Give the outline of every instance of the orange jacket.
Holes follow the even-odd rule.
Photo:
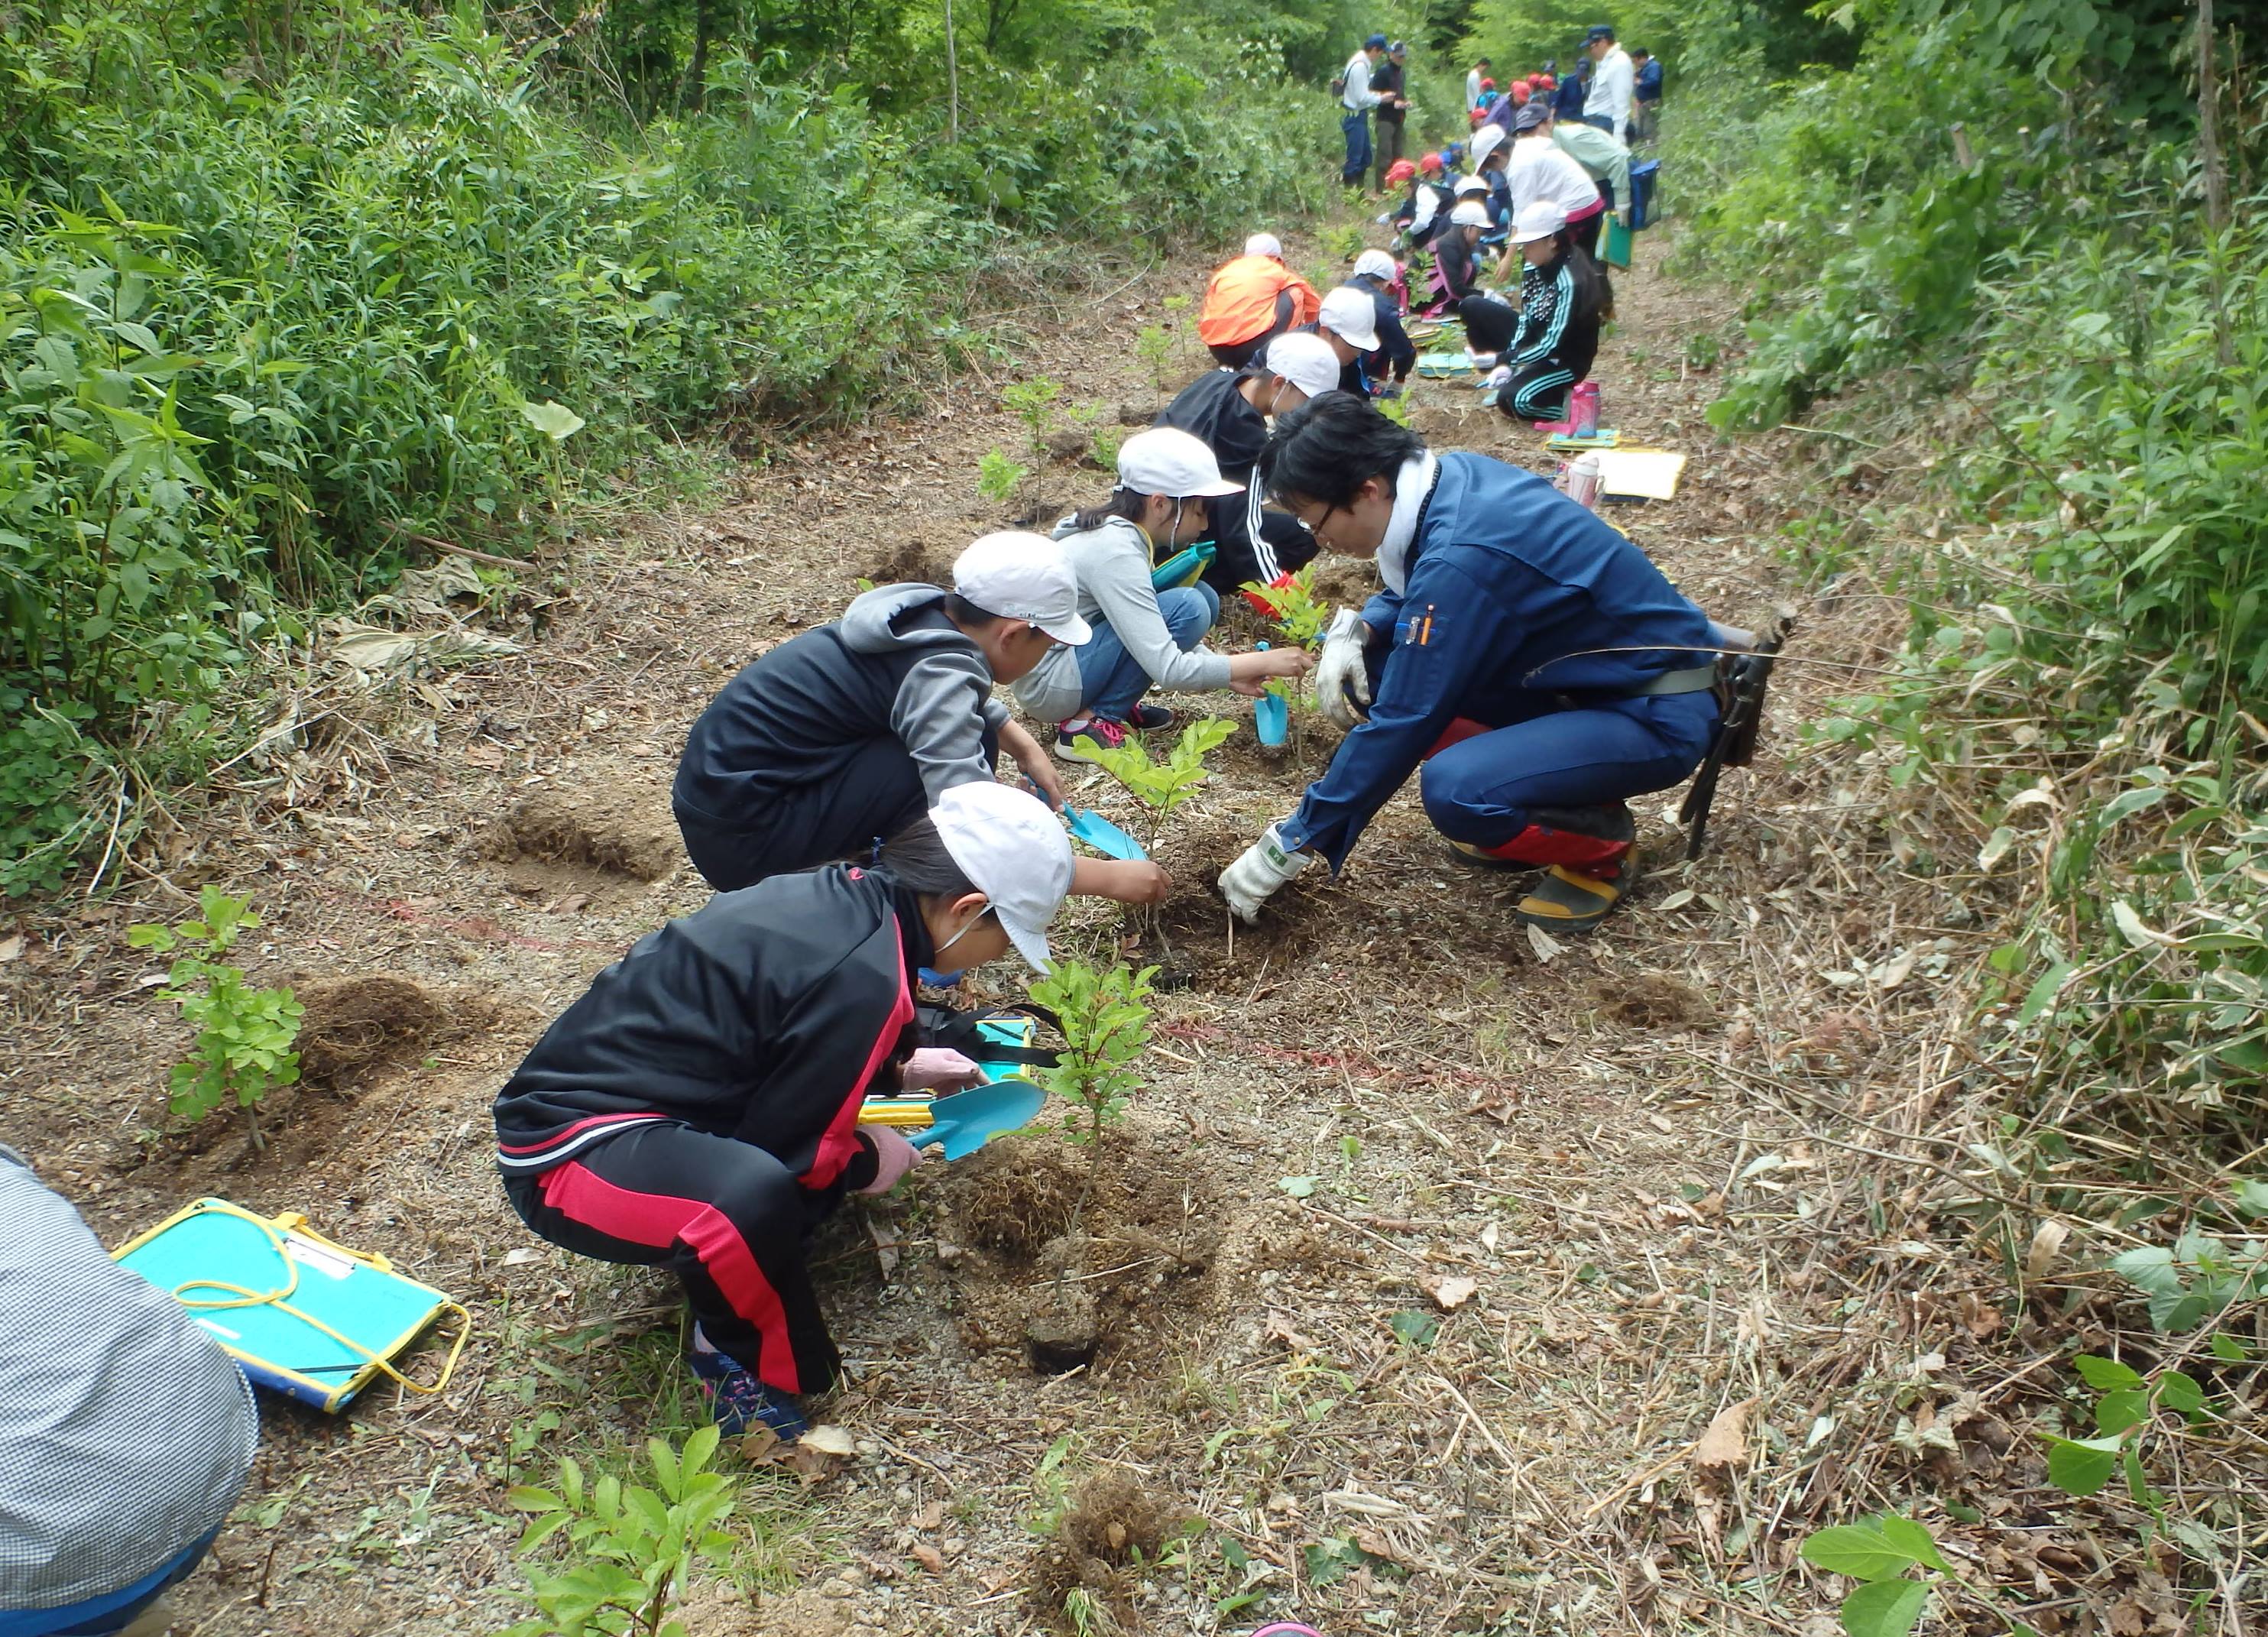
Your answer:
[[[1197,326],[1200,338],[1207,345],[1235,345],[1277,328],[1278,296],[1288,291],[1292,299],[1292,311],[1285,329],[1314,321],[1320,309],[1320,298],[1311,286],[1275,257],[1241,254],[1215,271],[1209,282]]]

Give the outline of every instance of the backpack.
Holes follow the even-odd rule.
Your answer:
[[[1021,1024],[1032,1019],[1060,1032],[1060,1021],[1049,1009],[1026,1002],[1018,1006],[964,1011],[949,1007],[922,1004],[917,1007],[917,1021],[922,1041],[926,1045],[955,1050],[973,1060],[990,1063],[1011,1063],[1031,1067],[1052,1067],[1059,1062],[1060,1052],[1034,1046],[1010,1044],[992,1037],[979,1027],[990,1020]]]
[[[1347,82],[1346,75],[1343,70],[1331,80],[1329,87],[1333,98],[1340,98],[1344,96]]]

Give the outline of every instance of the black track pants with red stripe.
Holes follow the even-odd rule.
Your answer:
[[[710,1341],[773,1387],[790,1393],[820,1392],[836,1382],[841,1360],[817,1307],[805,1253],[806,1236],[835,1200],[806,1189],[776,1157],[752,1144],[703,1132],[676,1121],[651,1119],[585,1149],[565,1163],[534,1176],[506,1176],[505,1190],[516,1212],[535,1234],[574,1253],[617,1263],[668,1266],[681,1281],[693,1313]]]

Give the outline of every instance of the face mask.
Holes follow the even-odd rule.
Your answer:
[[[976,914],[968,923],[938,947],[933,953],[933,958],[943,954],[967,935],[988,915],[992,913],[991,906],[988,905]]]

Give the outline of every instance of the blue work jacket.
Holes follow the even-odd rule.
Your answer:
[[[1559,695],[1575,707],[1626,698],[1663,673],[1709,664],[1712,640],[1706,616],[1620,533],[1535,474],[1476,453],[1441,454],[1438,479],[1420,517],[1408,557],[1405,594],[1381,591],[1362,610],[1374,643],[1391,644],[1376,677],[1370,717],[1350,733],[1279,834],[1286,849],[1312,848],[1338,868],[1375,813],[1409,778],[1456,718],[1498,725],[1531,719]]]

